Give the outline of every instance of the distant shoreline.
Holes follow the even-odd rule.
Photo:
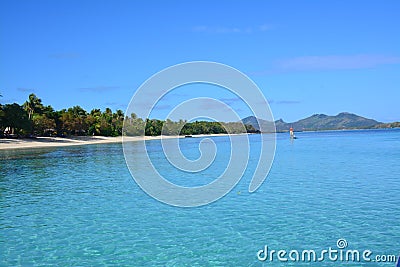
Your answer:
[[[0,139],[0,150],[27,149],[41,148],[74,146],[83,145],[105,144],[118,143],[122,143],[123,138],[129,142],[154,140],[179,138],[185,138],[185,135],[173,135],[169,136],[166,135],[162,136],[123,136],[114,137],[96,136],[76,136],[64,138],[65,137],[46,137],[26,138],[18,139],[4,138]],[[400,128],[368,128],[366,129],[342,129],[320,130],[314,130],[294,131],[298,133],[319,132],[330,132],[353,131],[364,131],[373,130],[377,131],[388,130],[395,130]],[[192,135],[193,138],[208,137],[229,136],[229,134],[201,134],[197,135]],[[236,135],[249,135],[253,133],[243,133],[241,134],[233,134]],[[275,132],[275,134],[286,134],[289,132]],[[263,133],[267,135],[271,133]]]
[[[62,147],[82,145],[104,144],[117,143],[122,143],[122,139],[125,141],[131,142],[147,140],[159,140],[162,138],[166,139],[179,138],[186,138],[182,135],[176,136],[165,136],[125,136],[122,138],[122,136],[115,137],[93,136],[76,136],[67,138],[57,137],[41,137],[33,138],[13,139],[9,139],[5,138],[0,140],[0,150],[25,149],[41,148],[58,147]],[[211,134],[207,135],[192,135],[193,138],[203,137],[228,136],[228,134]]]
[[[383,128],[354,128],[336,129],[316,129],[318,130],[312,129],[299,130],[295,130],[293,131],[298,133],[305,132],[303,133],[311,132],[332,132],[351,131],[359,131],[382,130],[395,130],[400,129],[400,127],[385,128],[381,127]],[[289,133],[289,131],[278,131],[274,133]]]

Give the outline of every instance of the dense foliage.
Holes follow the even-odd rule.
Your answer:
[[[164,121],[153,119],[145,119],[139,118],[134,114],[124,117],[123,111],[117,109],[115,113],[107,107],[104,112],[99,109],[94,109],[88,112],[78,105],[71,108],[56,111],[49,105],[47,106],[43,105],[42,100],[34,94],[30,94],[26,102],[22,106],[16,103],[10,104],[0,105],[0,135],[15,136],[59,136],[82,135],[119,136],[123,134],[123,125],[125,120],[125,135],[142,135],[155,136],[163,134],[166,135],[184,135],[207,134],[231,133],[258,132],[251,126],[244,126],[240,123],[227,123],[199,121],[189,123],[182,120],[175,122],[170,120]]]
[[[79,106],[75,106],[71,108],[56,111],[50,106],[46,106],[42,104],[42,100],[32,93],[26,102],[22,106],[16,103],[10,104],[0,105],[0,133],[13,136],[48,136],[55,135],[59,136],[80,135],[90,135],[117,136],[122,134],[124,115],[122,111],[118,110],[114,113],[108,108],[103,112],[98,109],[94,109],[89,113]]]
[[[256,133],[260,132],[250,125],[243,126],[243,124],[239,122],[228,122],[230,123],[220,122],[201,121],[189,122],[181,120],[174,122],[168,119],[165,121],[154,119],[148,119],[144,120],[138,117],[133,113],[130,118],[126,117],[125,120],[125,134],[129,136],[135,136],[144,135],[148,136],[169,135],[186,135],[209,134],[224,134],[229,133],[233,134],[238,133]]]

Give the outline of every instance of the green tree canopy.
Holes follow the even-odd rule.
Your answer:
[[[41,114],[44,108],[43,103],[42,105],[42,100],[32,93],[32,94],[29,95],[28,99],[23,105],[24,109],[27,111],[29,119],[31,119],[34,113],[38,113]]]
[[[10,133],[13,134],[25,134],[29,131],[31,124],[30,120],[29,120],[27,112],[18,104],[16,103],[12,103],[14,104],[7,104],[2,107],[3,114],[2,123],[2,134],[6,128],[9,127],[10,129]]]
[[[181,120],[175,122],[168,119],[166,121],[155,119],[148,119],[139,118],[136,114],[132,113],[129,117],[124,115],[123,110],[116,110],[114,113],[110,108],[106,108],[103,113],[100,109],[92,109],[89,114],[85,109],[77,105],[67,109],[56,111],[49,105],[43,105],[42,100],[34,94],[30,94],[27,101],[21,106],[15,103],[13,104],[0,105],[0,129],[2,134],[6,127],[10,127],[13,132],[20,134],[32,134],[38,136],[45,136],[55,134],[60,136],[71,135],[97,135],[106,136],[135,135],[139,136],[144,135],[152,136],[165,135],[185,135],[230,133],[257,132],[252,126],[246,125],[245,127],[240,123],[230,123],[201,121],[189,122]]]

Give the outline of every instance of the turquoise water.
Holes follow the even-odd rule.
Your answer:
[[[248,169],[240,182],[227,196],[212,204],[197,208],[176,208],[158,202],[144,193],[131,178],[123,157],[121,145],[113,144],[0,152],[0,266],[47,266],[51,265],[82,266],[276,266],[283,265],[278,260],[259,262],[256,253],[267,245],[271,249],[299,250],[310,249],[318,251],[335,247],[339,237],[347,240],[349,249],[371,250],[374,254],[399,254],[400,242],[400,130],[378,130],[373,131],[346,131],[297,133],[298,139],[291,142],[286,134],[278,134],[276,157],[269,176],[259,190],[251,194],[247,190],[257,159],[259,136],[250,136],[252,152]],[[223,172],[230,146],[227,137],[214,137],[219,153],[213,166],[198,176],[188,175],[175,170],[165,171],[171,181],[185,185],[206,183],[212,181],[215,173]],[[394,266],[394,263],[337,263],[327,261],[312,263],[290,262],[286,265],[345,266]],[[195,147],[201,139],[193,138],[180,140],[183,153],[189,157],[196,158],[199,152]],[[160,161],[161,170],[168,170],[161,153],[159,141],[148,141],[148,145],[153,161]]]

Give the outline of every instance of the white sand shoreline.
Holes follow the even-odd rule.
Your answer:
[[[118,143],[122,143],[122,136],[117,137],[91,136],[78,136],[76,137],[63,138],[61,137],[43,137],[20,139],[0,139],[0,150],[15,149],[26,149],[39,148],[56,147],[60,147],[82,145],[101,144]],[[162,138],[166,139],[175,138],[183,138],[186,136],[147,136],[127,137],[123,137],[124,142],[129,141],[158,140]],[[229,134],[212,134],[210,135],[193,135],[194,138],[199,137],[226,136]]]

